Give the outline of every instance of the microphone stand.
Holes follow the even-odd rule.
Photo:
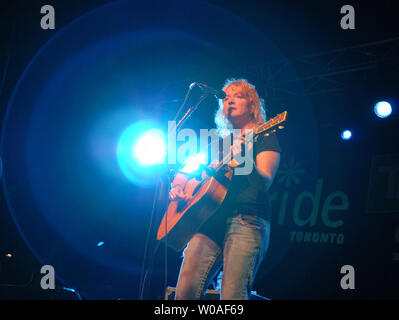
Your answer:
[[[177,124],[174,128],[177,134],[177,131],[183,124],[192,114],[198,107],[201,102],[205,99],[206,99],[209,94],[208,92],[203,92],[200,97],[198,101],[192,106],[188,109],[186,113],[182,118]],[[168,136],[169,136],[174,132],[172,131],[173,132],[168,132]]]
[[[167,201],[168,199],[169,187],[171,184],[173,169],[168,169],[166,174],[161,175],[157,182],[154,195],[149,227],[148,228],[144,253],[140,283],[139,300],[143,300],[144,292],[147,280],[151,271],[154,257],[159,245],[159,240],[156,245],[147,265],[146,265],[148,245],[150,241],[150,234],[152,234],[152,225],[154,216],[158,216],[160,212],[166,212]],[[168,133],[168,143],[169,141],[169,137],[174,133],[178,133],[181,127],[187,120],[197,109],[201,102],[206,99],[210,92],[202,92],[198,101],[192,106],[191,106],[179,121]],[[164,238],[165,246],[165,280],[163,293],[164,292],[165,294],[167,285],[167,233]],[[180,111],[185,103],[184,101]],[[165,224],[167,223],[167,219],[165,219]],[[174,117],[177,118],[178,114]]]

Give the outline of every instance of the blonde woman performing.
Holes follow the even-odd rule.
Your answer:
[[[190,300],[203,298],[208,286],[212,280],[223,267],[221,291],[221,299],[249,299],[251,290],[257,270],[269,246],[271,213],[271,200],[269,194],[269,189],[272,184],[279,165],[281,149],[275,134],[268,135],[259,135],[252,145],[254,165],[250,173],[246,175],[233,175],[226,197],[218,211],[207,221],[200,228],[191,239],[184,251],[184,256],[180,271],[176,288],[176,299]],[[231,79],[226,81],[223,90],[226,94],[225,98],[219,102],[219,107],[215,115],[215,122],[221,138],[231,135],[234,129],[241,129],[242,135],[247,130],[252,130],[267,120],[262,99],[260,99],[254,86],[243,79]],[[188,178],[182,174],[176,174],[169,195],[170,200],[185,201],[184,188]],[[230,149],[233,156],[243,152],[243,145],[235,142]]]

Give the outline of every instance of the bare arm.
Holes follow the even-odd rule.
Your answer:
[[[177,173],[172,183],[171,187],[172,187],[169,193],[169,196],[170,200],[184,200],[185,198],[184,189],[188,180],[187,176],[183,174],[179,173]]]
[[[268,190],[272,184],[273,181],[279,166],[280,158],[280,153],[275,151],[264,151],[259,153],[256,157],[256,165],[255,167],[257,171],[261,176],[265,178]]]
[[[181,173],[177,173],[172,183],[172,188],[177,187],[175,186],[179,185],[184,189],[186,184],[188,180],[187,176]]]

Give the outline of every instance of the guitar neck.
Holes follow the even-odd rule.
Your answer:
[[[284,112],[280,114],[261,125],[254,129],[254,134],[253,132],[254,137],[260,134],[261,133],[266,131],[272,128],[285,121],[286,121],[287,113],[287,111],[284,111]]]
[[[281,129],[285,128],[282,126],[278,126],[282,122],[286,121],[287,113],[287,111],[284,111],[284,112],[271,119],[259,126],[253,130],[253,138],[258,135],[271,129],[276,127],[277,126],[277,129]],[[214,168],[215,172],[219,171],[223,166],[231,160],[231,155],[227,154],[223,159],[222,161],[218,163],[218,165]],[[275,129],[271,132],[275,132],[276,130]]]

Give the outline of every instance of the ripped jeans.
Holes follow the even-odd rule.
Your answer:
[[[227,227],[223,246],[223,250],[211,239],[207,236],[201,233],[196,233],[192,238],[184,251],[184,258],[180,271],[178,281],[176,288],[176,299],[187,300],[199,299],[204,298],[204,294],[210,282],[218,273],[223,265],[222,283],[221,290],[221,299],[228,300],[236,299],[243,300],[248,299],[256,272],[268,248],[270,235],[270,222],[258,217],[240,214],[227,220]]]

